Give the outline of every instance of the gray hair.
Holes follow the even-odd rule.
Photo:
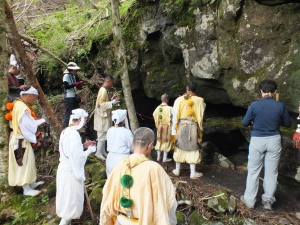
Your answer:
[[[163,102],[167,102],[165,101],[169,100],[169,97],[166,93],[161,96],[161,101]]]
[[[155,137],[154,132],[149,128],[145,127],[141,127],[137,129],[134,134],[133,143],[135,146],[138,145],[142,148],[145,148],[150,142],[154,142]]]

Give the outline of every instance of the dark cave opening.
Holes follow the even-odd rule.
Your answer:
[[[207,104],[204,119],[204,129],[203,142],[210,141],[215,145],[224,156],[228,156],[239,152],[239,151],[247,149],[247,141],[243,135],[239,130],[229,130],[225,132],[213,132],[205,133],[205,120],[208,116],[209,118],[220,117],[225,118],[240,117],[244,116],[246,112],[246,109],[240,107],[236,107],[232,105],[224,104],[215,105],[213,104]],[[152,114],[157,106],[162,102],[154,98],[150,98],[146,96],[143,89],[137,89],[132,92],[138,119],[140,126],[145,126],[155,130],[154,118],[153,120]],[[176,98],[171,98],[168,105],[172,106]]]

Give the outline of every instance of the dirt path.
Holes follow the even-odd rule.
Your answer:
[[[165,169],[172,179],[177,179],[188,182],[187,186],[193,186],[194,190],[198,189],[203,192],[203,196],[208,196],[216,190],[226,190],[229,194],[234,196],[238,199],[243,193],[245,188],[247,172],[245,167],[240,167],[236,170],[227,169],[217,165],[197,165],[197,171],[200,171],[205,175],[197,180],[191,180],[189,177],[189,164],[182,164],[181,173],[179,177],[175,177],[172,173],[172,171],[175,167],[175,163],[173,161],[168,163],[160,163]],[[274,209],[273,211],[267,211],[262,208],[261,197],[263,193],[263,182],[261,177],[260,181],[257,202],[254,210],[250,210],[246,207],[237,199],[237,214],[241,216],[250,217],[260,221],[259,225],[263,223],[258,218],[265,218],[266,222],[270,218],[277,222],[279,218],[285,218],[289,216],[294,220],[295,224],[300,224],[300,220],[295,217],[295,213],[300,211],[300,183],[294,179],[280,175],[279,174],[277,191],[275,196],[277,200],[273,205]],[[278,224],[272,222],[271,224]],[[289,212],[288,216],[285,215]]]

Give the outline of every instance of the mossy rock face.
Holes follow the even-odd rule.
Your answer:
[[[97,163],[90,164],[85,166],[85,171],[87,175],[87,177],[89,177],[91,178],[91,182],[93,183],[106,178],[106,170],[105,166],[104,166],[99,162]]]
[[[185,217],[183,213],[182,212],[178,212],[177,210],[176,214],[177,222],[178,225],[184,225],[185,223]]]
[[[102,196],[102,188],[97,186],[98,187],[95,187],[89,195],[89,199],[91,204],[91,207],[94,209],[100,209],[102,198],[103,194]]]
[[[16,216],[16,214],[15,210],[10,207],[2,210],[1,209],[0,216],[0,222],[3,221],[13,220]]]
[[[199,225],[206,224],[207,221],[203,218],[202,214],[197,210],[194,210],[190,216],[189,216],[188,220],[188,224],[191,225]]]
[[[214,210],[215,211],[219,213],[223,213],[227,210],[228,206],[228,196],[226,191],[220,190],[221,191],[217,191],[211,196],[218,196],[220,197],[213,198],[208,200],[208,206]],[[222,196],[219,196],[220,195]]]
[[[238,217],[233,217],[228,220],[229,225],[243,225],[244,221],[244,220]]]
[[[85,225],[94,225],[98,224],[94,221],[86,221],[81,224]]]
[[[243,224],[244,225],[257,225],[257,223],[253,220],[249,218],[245,219],[245,220]]]
[[[56,194],[56,179],[55,179],[47,186],[46,193],[50,199],[51,198],[54,197]]]

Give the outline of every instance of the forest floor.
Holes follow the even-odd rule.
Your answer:
[[[238,166],[236,170],[227,169],[217,165],[197,165],[197,170],[205,174],[200,179],[193,180],[188,177],[190,172],[188,164],[182,164],[180,176],[178,178],[171,173],[175,166],[174,160],[170,162],[166,163],[159,162],[169,175],[171,179],[177,187],[177,191],[183,193],[189,199],[196,203],[192,206],[186,205],[182,205],[178,207],[178,211],[182,211],[187,218],[197,208],[208,221],[221,221],[225,224],[226,219],[229,215],[225,214],[221,215],[215,212],[207,206],[207,200],[215,191],[222,190],[227,192],[228,196],[233,195],[236,199],[236,210],[232,216],[243,218],[250,218],[257,222],[258,225],[269,224],[267,225],[288,224],[292,224],[296,225],[300,224],[300,220],[295,214],[300,211],[300,183],[292,178],[281,175],[279,175],[276,196],[276,201],[273,205],[273,211],[265,211],[261,202],[261,196],[263,193],[262,177],[260,180],[257,201],[254,209],[250,210],[239,200],[244,191],[246,183],[247,170],[246,167]],[[72,220],[72,224],[82,224],[86,221],[91,219],[90,213],[85,203],[84,212],[79,220]],[[93,209],[95,217],[99,222],[99,213],[100,209]],[[55,210],[55,202],[53,199],[50,204],[53,204],[52,210]],[[283,223],[281,222],[283,218],[291,223]],[[241,157],[246,157],[245,155]]]
[[[300,224],[300,219],[296,217],[296,213],[300,211],[300,183],[290,177],[279,175],[278,180],[277,191],[275,195],[276,201],[273,205],[273,211],[268,211],[263,209],[263,205],[261,201],[261,196],[263,193],[263,174],[260,178],[259,187],[255,209],[250,210],[239,200],[241,195],[243,195],[246,185],[247,169],[243,166],[237,166],[236,170],[227,169],[218,165],[197,165],[197,171],[204,173],[201,178],[194,180],[189,178],[190,169],[188,164],[183,164],[179,178],[173,175],[172,171],[175,167],[175,162],[169,162],[167,163],[160,163],[164,168],[174,182],[183,181],[181,188],[193,200],[197,203],[197,207],[204,216],[210,220],[217,221],[221,217],[207,206],[207,197],[210,197],[215,191],[224,190],[228,193],[228,196],[232,195],[236,198],[237,208],[234,214],[242,218],[250,218],[254,220],[259,224],[280,224],[281,218],[286,218],[292,224]],[[188,208],[185,213],[189,214],[192,210]]]

